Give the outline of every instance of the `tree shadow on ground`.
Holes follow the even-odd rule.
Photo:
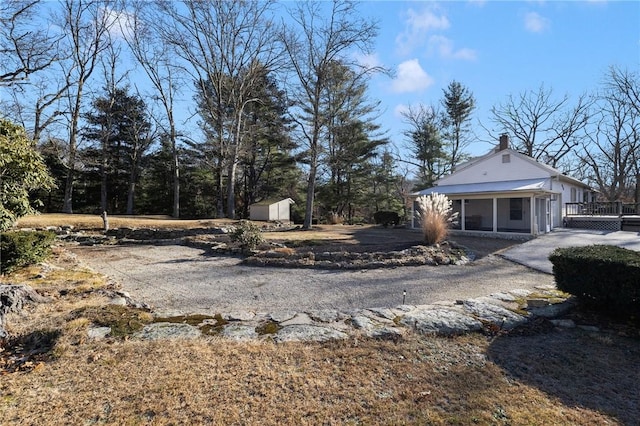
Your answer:
[[[615,417],[621,424],[630,425],[640,424],[640,354],[640,339],[624,337],[610,332],[591,332],[578,329],[573,329],[527,336],[513,336],[507,335],[499,337],[490,345],[487,353],[490,360],[502,368],[513,378],[525,384],[536,387],[550,396],[557,398],[568,406],[578,406],[598,411]]]
[[[10,337],[0,344],[0,375],[4,372],[29,371],[37,367],[40,363],[45,362],[50,360],[52,356],[52,351],[61,333],[56,330],[37,330],[27,334],[14,336]]]

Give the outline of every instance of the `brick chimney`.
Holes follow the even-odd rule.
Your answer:
[[[499,139],[499,151],[501,151],[509,148],[509,138],[507,134],[502,134]]]

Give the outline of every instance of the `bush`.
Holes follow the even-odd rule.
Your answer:
[[[329,212],[327,215],[327,223],[333,225],[343,224],[344,222],[344,217],[335,212]]]
[[[558,288],[563,291],[575,295],[584,304],[595,309],[624,316],[640,317],[640,253],[635,251],[608,245],[594,245],[582,247],[559,248],[553,251],[549,257],[553,265],[553,271]]]
[[[34,212],[30,201],[29,192],[38,189],[51,190],[54,186],[54,182],[41,156],[36,150],[34,141],[30,140],[24,128],[0,117],[0,232],[7,230],[21,217]]]
[[[235,229],[230,235],[231,241],[238,243],[243,250],[255,250],[264,240],[262,233],[259,227],[251,222],[246,220],[241,220],[238,224]]]
[[[376,224],[381,224],[385,227],[392,225],[394,226],[400,224],[400,215],[393,211],[378,211],[374,213],[374,220]]]
[[[48,231],[13,231],[0,233],[0,273],[7,273],[18,268],[39,262],[47,258],[50,253],[51,245],[55,239],[55,233]]]
[[[452,202],[443,194],[434,193],[427,196],[422,196],[417,198],[420,221],[424,237],[426,242],[431,245],[441,242],[447,237],[449,230],[450,224],[456,220],[458,213],[453,213]]]

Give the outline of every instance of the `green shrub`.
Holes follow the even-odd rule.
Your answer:
[[[9,231],[0,234],[0,273],[6,273],[21,267],[36,263],[45,259],[50,253],[51,245],[55,239],[55,233],[48,231]]]
[[[553,251],[549,257],[553,265],[553,271],[558,288],[563,291],[577,296],[580,301],[592,308],[623,316],[640,317],[640,252],[609,245],[593,245],[582,247],[559,248]]]
[[[259,227],[251,222],[249,221],[243,220],[238,223],[235,229],[230,235],[231,241],[238,243],[243,250],[253,250],[263,243],[264,239],[261,231]]]
[[[400,216],[397,212],[391,211],[378,211],[374,213],[374,220],[376,224],[381,224],[385,227],[390,225],[394,226],[400,224]]]

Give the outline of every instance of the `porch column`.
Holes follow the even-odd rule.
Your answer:
[[[492,205],[493,213],[493,222],[492,229],[493,227],[493,232],[496,233],[498,228],[498,223],[497,210],[498,212],[497,205],[497,198],[494,197],[492,201],[493,201],[493,207]]]
[[[531,235],[536,235],[537,226],[536,203],[535,195],[530,196],[530,231]]]
[[[461,229],[462,231],[466,230],[466,222],[465,218],[466,216],[465,205],[465,201],[464,197],[461,201],[461,207],[460,218],[459,218],[461,225]]]

